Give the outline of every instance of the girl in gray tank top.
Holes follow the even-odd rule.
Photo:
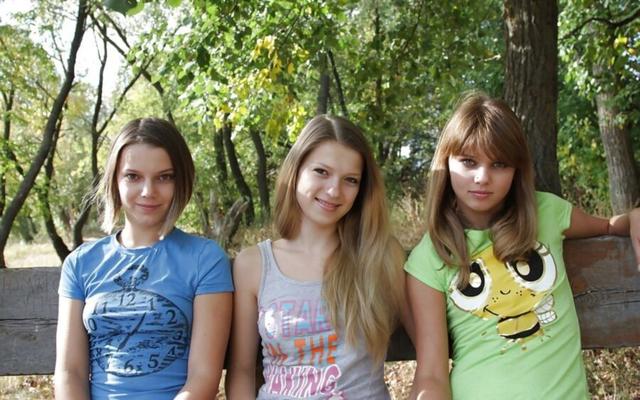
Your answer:
[[[408,315],[404,300],[403,250],[390,234],[382,179],[366,140],[360,129],[343,118],[320,115],[307,124],[284,161],[277,180],[274,221],[281,238],[275,241],[267,240],[241,252],[234,261],[235,298],[231,345],[231,360],[226,381],[227,395],[230,400],[253,398],[256,394],[256,362],[258,345],[261,349],[264,382],[259,388],[257,399],[390,399],[383,377],[383,365],[389,338],[397,323],[397,315]],[[407,331],[412,334],[412,324],[408,318],[402,318]]]

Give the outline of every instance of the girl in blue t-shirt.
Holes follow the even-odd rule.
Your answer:
[[[588,398],[588,393],[580,349],[578,321],[562,258],[562,239],[602,235],[630,235],[640,264],[640,209],[608,219],[591,216],[554,195],[535,191],[533,166],[519,119],[504,102],[475,93],[465,97],[446,125],[439,140],[432,163],[427,192],[427,234],[413,251],[405,267],[408,273],[407,288],[416,328],[417,364],[411,398],[445,399],[498,398]]]
[[[191,197],[194,178],[194,164],[185,141],[173,124],[158,118],[143,118],[128,122],[113,142],[98,191],[103,213],[103,228],[109,233],[123,218],[124,226],[114,234],[79,247],[64,262],[60,280],[55,375],[55,395],[62,399],[189,399],[214,398],[217,394],[229,332],[233,289],[228,258],[215,242],[187,234],[173,226]]]

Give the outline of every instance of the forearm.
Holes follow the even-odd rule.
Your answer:
[[[232,400],[237,400],[256,399],[256,390],[255,369],[252,371],[248,369],[243,369],[241,370],[237,368],[229,371],[225,383],[225,388],[227,399]]]
[[[219,378],[214,380],[214,377],[207,374],[191,374],[183,387],[175,398],[175,400],[199,400],[212,399],[216,397],[218,393]]]
[[[411,400],[450,400],[451,398],[450,388],[448,379],[440,379],[434,376],[424,376],[420,377],[416,375],[409,398]]]
[[[69,371],[56,371],[54,376],[55,398],[62,400],[90,400],[90,394],[88,378],[76,373]]]

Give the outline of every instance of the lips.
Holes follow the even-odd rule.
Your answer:
[[[480,200],[488,198],[492,193],[493,192],[483,191],[469,191],[469,194],[473,197]]]
[[[142,210],[146,212],[152,212],[160,208],[162,206],[155,204],[136,204],[137,207]]]
[[[330,202],[317,198],[315,198],[316,202],[318,203],[321,208],[327,211],[334,211],[341,205],[334,203]]]

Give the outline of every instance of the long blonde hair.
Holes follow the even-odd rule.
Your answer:
[[[362,178],[357,196],[351,209],[338,223],[338,246],[330,257],[323,276],[322,294],[331,320],[336,329],[343,329],[348,343],[355,346],[363,336],[367,349],[374,359],[380,361],[384,359],[390,337],[396,325],[402,297],[404,251],[391,234],[383,182],[380,171],[375,162],[370,148],[361,130],[346,119],[333,116],[319,115],[308,122],[288,154],[279,173],[276,186],[274,221],[279,234],[286,239],[293,239],[299,234],[301,211],[295,196],[299,170],[307,155],[319,145],[327,141],[333,141],[352,149],[361,155],[363,162]]]
[[[460,267],[459,287],[463,287],[468,283],[470,262],[463,222],[457,212],[456,198],[451,185],[448,164],[449,157],[464,154],[468,151],[483,151],[491,158],[505,163],[515,169],[511,188],[506,197],[503,208],[491,222],[490,235],[496,257],[502,261],[518,259],[534,246],[537,233],[537,211],[535,199],[534,176],[533,167],[526,140],[519,120],[507,104],[500,100],[491,98],[482,93],[474,92],[464,96],[443,130],[437,145],[431,167],[427,191],[427,216],[428,232],[436,251],[446,265]]]

